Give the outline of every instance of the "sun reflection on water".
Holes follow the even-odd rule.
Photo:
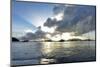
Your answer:
[[[62,50],[65,49],[67,50],[67,48],[71,48],[75,47],[74,43],[66,42],[43,42],[42,45],[43,43],[42,48],[43,55],[44,54],[48,54],[57,50],[62,49]]]

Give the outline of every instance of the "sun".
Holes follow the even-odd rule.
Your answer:
[[[51,39],[51,35],[50,34],[46,34],[46,38]]]
[[[57,41],[61,40],[61,36],[62,35],[58,34],[52,37],[52,39],[53,41]]]
[[[61,39],[67,40],[71,38],[72,38],[72,33],[71,33],[65,32],[67,33],[63,33],[61,37],[63,38]]]
[[[50,35],[52,34],[46,34],[46,37],[51,40],[55,41],[59,41],[61,39],[60,34],[59,34],[52,36]]]

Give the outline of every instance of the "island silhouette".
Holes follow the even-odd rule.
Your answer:
[[[71,38],[73,39],[69,39],[67,40],[61,39],[57,41],[54,41],[50,39],[42,40],[37,41],[39,40],[36,41],[34,40],[31,41],[36,42],[60,42],[73,41],[96,41],[92,39],[84,39],[84,40],[77,38]],[[12,37],[12,42],[30,42],[30,40],[25,40],[19,41],[21,40],[15,37]]]

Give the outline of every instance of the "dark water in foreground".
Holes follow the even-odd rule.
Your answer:
[[[89,61],[95,61],[95,41],[71,41],[67,42],[12,42],[11,51],[11,65],[28,65],[41,64],[45,64],[60,63],[74,62]]]

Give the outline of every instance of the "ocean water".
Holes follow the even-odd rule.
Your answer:
[[[78,62],[90,61],[94,61],[96,60],[95,41],[69,41],[67,42],[12,42],[11,49],[11,65],[30,65],[45,64],[50,64],[63,63]]]

